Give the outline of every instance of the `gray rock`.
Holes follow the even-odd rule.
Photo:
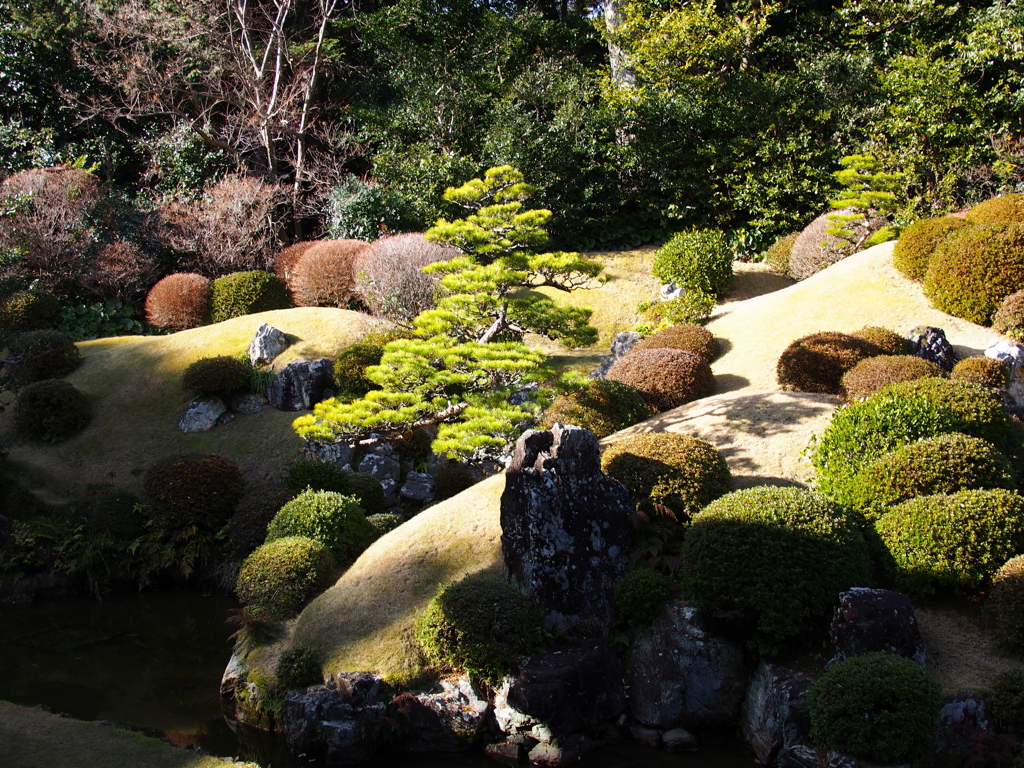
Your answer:
[[[233,396],[230,401],[230,407],[233,412],[247,415],[257,413],[262,410],[266,400],[259,395],[251,393]]]
[[[359,472],[371,475],[380,482],[384,492],[386,506],[392,506],[398,501],[398,481],[400,477],[401,466],[398,460],[370,453],[363,458],[358,467]]]
[[[310,690],[288,694],[283,703],[281,721],[282,731],[288,748],[294,753],[317,754],[322,751],[324,743],[324,721],[332,721],[351,720],[354,714],[353,710],[338,691],[319,687]]]
[[[630,735],[633,741],[647,747],[658,748],[661,744],[661,733],[656,729],[647,727],[637,723],[630,726]]]
[[[635,719],[649,726],[661,728],[683,727],[689,729],[724,726],[735,723],[744,694],[746,674],[742,649],[736,644],[710,635],[705,629],[694,608],[677,601],[669,604],[650,630],[636,639],[627,653],[625,665],[630,710]]]
[[[670,752],[694,752],[698,750],[699,746],[697,740],[690,732],[680,728],[676,728],[665,732],[662,736],[662,743],[666,750]]]
[[[403,499],[415,502],[422,503],[428,502],[432,500],[433,478],[429,473],[409,472],[406,476],[406,480],[400,491],[400,495]]]
[[[507,742],[492,744],[486,745],[485,750],[486,756],[495,761],[510,766],[517,766],[526,759],[529,750],[523,743]]]
[[[235,419],[236,415],[229,410],[227,410],[219,416],[216,422],[216,426],[222,426],[226,425],[230,423]]]
[[[1012,765],[1014,751],[1006,740],[997,735],[989,720],[984,700],[970,693],[963,693],[945,703],[941,710],[932,749],[938,759],[931,761],[939,765]]]
[[[617,360],[632,350],[633,346],[643,338],[641,334],[633,331],[624,331],[617,334],[611,342],[611,355],[602,359],[601,363],[595,372],[591,374],[591,378],[605,378],[607,373]]]
[[[341,467],[348,465],[351,461],[354,451],[353,446],[343,443],[323,443],[315,441],[304,441],[303,452],[307,458],[316,459],[336,464]]]
[[[220,416],[227,411],[227,406],[221,398],[217,397],[195,399],[189,404],[180,419],[178,425],[180,430],[187,434],[209,430],[217,424]]]
[[[539,386],[536,382],[532,382],[510,394],[508,398],[508,402],[513,405],[523,405],[533,401],[537,395],[539,390]]]
[[[273,381],[267,390],[267,400],[277,410],[288,411],[309,410],[317,403],[325,399],[325,393],[331,390],[333,365],[328,358],[318,360],[293,362],[277,373]]]
[[[251,364],[256,367],[267,365],[291,345],[283,332],[264,323],[257,330],[248,348],[248,354]]]
[[[403,739],[397,749],[408,752],[429,752],[465,750],[476,744],[484,732],[490,707],[487,701],[479,696],[467,679],[461,679],[455,683],[442,682],[442,692],[435,694],[401,694],[390,703],[388,709]]]
[[[670,301],[680,297],[686,293],[686,289],[674,282],[669,283],[661,286],[659,294],[660,301]]]
[[[600,473],[600,447],[593,433],[579,427],[557,425],[550,431],[527,431],[519,439],[506,474],[506,483],[500,504],[502,554],[508,574],[545,614],[545,625],[551,632],[560,633],[575,629],[605,634],[613,620],[612,589],[625,570],[634,537],[628,493],[624,486]]]
[[[939,328],[924,326],[915,327],[907,336],[912,344],[912,354],[934,363],[948,373],[961,358],[948,341],[943,330]]]
[[[856,588],[840,594],[840,604],[836,607],[830,631],[834,654],[831,664],[853,657],[877,651],[887,651],[913,660],[921,666],[926,666],[927,656],[911,601],[906,595],[882,589]]]
[[[860,768],[863,764],[853,757],[839,753],[811,748],[805,745],[796,745],[792,747],[785,748],[779,752],[778,763],[779,768]]]
[[[747,688],[740,713],[740,731],[744,740],[753,751],[759,762],[766,765],[772,764],[781,749],[805,742],[809,737],[810,725],[806,702],[806,695],[813,681],[809,676],[761,660]]]
[[[1003,394],[1005,403],[1010,410],[1018,416],[1024,415],[1024,347],[1000,341],[985,350],[984,356],[1002,361],[1008,368],[1008,382]]]
[[[561,768],[577,761],[592,744],[584,735],[573,735],[554,742],[540,742],[529,751],[528,760],[535,765],[549,766],[549,768]]]

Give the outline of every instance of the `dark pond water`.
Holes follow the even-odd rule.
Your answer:
[[[79,719],[115,721],[170,740],[174,745],[198,747],[215,755],[253,760],[266,768],[296,768],[312,764],[289,755],[279,739],[253,730],[236,734],[221,717],[218,690],[221,674],[230,655],[232,628],[225,622],[230,610],[238,606],[232,599],[189,591],[113,595],[100,602],[83,598],[38,603],[27,609],[0,609],[0,698],[29,706],[41,705]],[[699,754],[673,755],[629,744],[613,745],[578,763],[583,768],[623,768],[642,765],[654,768],[751,768],[755,763],[750,753],[737,743],[706,744]],[[495,764],[478,754],[426,756],[397,755],[376,760],[370,768],[494,768]]]

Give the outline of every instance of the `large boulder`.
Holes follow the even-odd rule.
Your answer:
[[[743,650],[739,645],[708,633],[693,607],[677,601],[671,602],[649,630],[634,641],[626,656],[625,677],[629,695],[629,707],[634,718],[647,726],[666,729],[678,726],[691,730],[732,725],[736,722],[746,685],[746,673]]]
[[[189,434],[208,430],[217,425],[220,417],[228,411],[226,403],[219,397],[206,397],[191,401],[179,420],[179,429],[184,433]]]
[[[501,498],[500,511],[502,553],[509,576],[545,614],[546,629],[559,634],[575,629],[601,635],[607,633],[614,616],[611,591],[625,570],[634,537],[628,491],[624,486],[602,474],[600,467],[600,448],[595,434],[580,427],[556,425],[551,431],[527,431],[519,439],[506,474],[506,486]]]
[[[740,731],[745,742],[753,751],[759,762],[765,765],[772,765],[781,750],[808,741],[810,724],[806,701],[806,696],[813,681],[809,676],[761,660],[747,688],[740,714]]]
[[[447,752],[464,750],[476,745],[485,732],[490,706],[486,700],[479,696],[468,679],[462,678],[454,682],[441,682],[441,693],[425,694],[401,694],[391,701],[388,707],[390,715],[396,726],[401,742],[396,746],[399,750],[409,752]]]
[[[960,359],[959,355],[948,341],[943,330],[939,328],[924,326],[920,326],[913,329],[908,335],[912,348],[912,354],[934,363],[947,372],[951,372],[953,368]]]
[[[909,597],[900,593],[882,589],[854,588],[840,595],[840,604],[836,607],[830,631],[834,652],[833,663],[868,653],[883,651],[897,654],[913,660],[921,666],[926,665],[926,649],[921,637],[914,610]]]
[[[267,390],[267,399],[274,408],[283,411],[309,410],[317,403],[325,399],[331,394],[333,366],[328,358],[318,360],[293,362],[277,373]]]
[[[257,330],[248,348],[248,356],[252,366],[259,367],[268,364],[289,347],[290,343],[285,334],[281,331],[263,322]]]

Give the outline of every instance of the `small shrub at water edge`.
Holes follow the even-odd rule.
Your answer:
[[[303,688],[323,681],[320,660],[316,653],[309,648],[301,647],[287,649],[280,655],[275,670],[275,676],[281,686],[287,690]]]
[[[243,562],[237,579],[236,594],[254,618],[273,622],[286,620],[297,614],[308,602],[331,584],[335,566],[328,549],[318,542],[305,537],[291,536],[264,543]]]
[[[316,540],[326,546],[339,566],[347,566],[374,540],[375,533],[371,525],[367,523],[364,511],[355,498],[328,491],[316,491],[306,490],[284,505],[274,518],[268,528],[267,541],[293,536],[302,536]]]
[[[143,483],[147,499],[153,505],[160,526],[168,530],[176,530],[194,525],[202,530],[215,533],[229,521],[238,502],[245,484],[241,471],[235,462],[215,454],[175,454],[158,461],[144,475]]]

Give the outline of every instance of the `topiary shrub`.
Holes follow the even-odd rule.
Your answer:
[[[951,216],[944,216],[919,220],[905,229],[901,234],[893,250],[893,265],[904,276],[917,282],[924,281],[931,258],[938,246],[952,233],[970,225],[963,219]]]
[[[684,521],[715,499],[730,491],[732,487],[732,476],[724,458],[712,444],[693,437],[672,433],[650,433],[622,439],[606,448],[601,459],[602,470],[611,477],[625,485],[646,511],[661,512]]]
[[[979,324],[989,324],[1005,298],[1024,288],[1024,224],[995,224],[982,226],[969,226],[957,231],[940,244],[932,257],[923,285],[924,295],[929,298],[937,309]]]
[[[144,474],[143,483],[146,497],[154,509],[157,528],[166,531],[175,531],[194,526],[202,531],[216,533],[229,521],[240,498],[245,484],[243,476],[237,464],[229,459],[215,454],[174,454],[158,461]]]
[[[1018,555],[1011,558],[992,575],[992,587],[987,596],[986,608],[993,621],[997,642],[1007,651],[1018,653],[1024,652],[1024,555]]]
[[[891,507],[918,496],[952,493],[963,490],[1000,488],[1010,490],[1017,490],[1014,472],[1007,458],[987,441],[953,432],[922,439],[884,455],[869,464],[857,474],[851,486],[851,498],[857,507],[872,515],[879,515]]]
[[[383,346],[363,341],[349,346],[341,351],[334,362],[334,381],[340,394],[354,398],[360,398],[370,391],[381,387],[366,377],[366,368],[380,364],[384,350]]]
[[[910,340],[887,328],[875,326],[867,326],[849,335],[868,342],[881,350],[880,354],[889,355],[907,355],[912,353],[913,346]]]
[[[288,284],[296,306],[314,306],[337,307],[349,309],[358,308],[362,300],[355,287],[355,262],[360,253],[368,247],[368,243],[358,240],[347,239],[320,241],[303,253],[294,266]]]
[[[279,251],[274,260],[273,267],[273,271],[276,276],[287,285],[291,277],[295,265],[304,254],[319,241],[303,241],[286,247]]]
[[[211,284],[209,279],[201,275],[192,273],[179,273],[166,276],[155,284],[150,290],[145,301],[146,320],[152,326],[173,331],[178,331],[201,326],[207,322],[209,315],[211,292]]]
[[[804,489],[761,486],[733,492],[720,498],[695,515],[683,543],[682,587],[701,613],[732,625],[748,634],[750,647],[770,655],[793,641],[824,635],[838,594],[851,587],[868,585],[870,570],[869,552],[857,517],[818,494]]]
[[[1007,296],[1002,302],[993,318],[992,327],[996,332],[1006,335],[1018,342],[1024,341],[1024,289]]]
[[[845,660],[826,670],[809,689],[807,700],[812,742],[817,746],[888,764],[908,762],[933,738],[943,701],[940,687],[928,671],[909,659],[888,652],[874,652]]]
[[[328,491],[345,494],[349,492],[349,485],[348,478],[351,473],[345,472],[335,463],[321,460],[304,458],[296,461],[291,464],[281,479],[282,485],[295,495],[307,490],[320,491]]]
[[[966,218],[969,223],[977,225],[1002,224],[1024,224],[1024,194],[1012,193],[991,198],[975,205],[967,213]]]
[[[593,379],[556,397],[540,419],[540,428],[549,429],[556,423],[577,425],[590,430],[600,439],[649,417],[651,412],[640,392],[632,386],[611,379]]]
[[[1014,434],[1010,418],[1001,404],[984,389],[972,384],[935,378],[927,378],[888,386],[864,401],[852,403],[837,410],[821,437],[811,444],[811,462],[815,469],[817,489],[842,504],[856,504],[852,487],[856,476],[863,468],[883,455],[923,438],[958,432],[987,440],[1012,460],[1016,459],[1019,442]]]
[[[75,343],[61,332],[52,330],[38,330],[19,334],[9,343],[6,359],[3,364],[3,385],[15,388],[40,380],[60,378],[74,371],[81,364],[81,355]]]
[[[454,462],[450,462],[439,468],[436,473],[433,494],[435,500],[440,501],[452,497],[476,484],[480,479],[477,474],[471,468]]]
[[[238,317],[272,310],[283,309],[292,305],[284,283],[275,275],[262,271],[254,270],[228,274],[213,281],[211,288],[211,321],[215,323]]]
[[[378,538],[388,533],[403,524],[404,520],[401,515],[394,513],[379,513],[367,516],[367,522],[371,525],[375,532],[375,538]]]
[[[53,323],[56,319],[59,309],[58,299],[51,293],[43,290],[19,290],[0,300],[0,328],[11,331],[25,331],[41,329]]]
[[[733,278],[732,253],[725,234],[719,230],[709,229],[698,229],[676,233],[656,254],[652,270],[653,274],[664,284],[675,283],[686,290],[713,295],[720,299],[728,294]]]
[[[217,357],[199,359],[187,366],[182,375],[182,386],[185,391],[195,392],[203,396],[215,396],[226,397],[244,390],[249,386],[250,370],[241,360],[228,356],[215,356]]]
[[[633,387],[639,391],[648,405],[658,411],[664,411],[709,395],[714,391],[715,381],[709,365],[697,354],[681,350],[663,349],[635,350],[616,361],[607,374],[607,378]]]
[[[329,491],[318,491],[306,490],[284,505],[270,523],[267,534],[267,541],[294,536],[303,536],[322,543],[331,553],[336,563],[343,567],[354,561],[375,538],[375,531],[367,521],[364,511],[356,498]]]
[[[265,542],[268,525],[282,506],[293,498],[294,494],[279,483],[269,483],[250,488],[238,503],[230,521],[226,550],[227,559],[231,562],[239,562]]]
[[[976,384],[990,390],[997,391],[1004,389],[1008,383],[1009,372],[1007,367],[1002,361],[984,356],[975,356],[960,360],[954,367],[950,375],[950,379]]]
[[[1024,731],[1024,669],[1015,669],[998,675],[992,684],[991,688],[983,692],[984,700],[988,712],[995,721],[1000,733],[1009,733],[1018,734]]]
[[[62,442],[86,427],[91,422],[92,408],[86,396],[68,382],[56,379],[48,379],[30,384],[21,389],[13,405],[13,423],[15,431],[23,438],[51,443]]]
[[[649,625],[661,614],[673,591],[673,584],[667,576],[651,568],[641,568],[627,572],[615,586],[613,595],[614,605],[620,619],[630,627],[637,627]]]
[[[850,370],[845,373],[841,380],[841,395],[845,401],[855,401],[868,397],[888,385],[901,382],[906,382],[928,377],[945,377],[945,372],[934,363],[912,355],[882,355],[861,360]]]
[[[238,598],[252,617],[259,620],[274,622],[284,621],[294,616],[311,600],[331,585],[334,576],[335,566],[329,551],[323,544],[305,537],[290,536],[265,543],[248,556],[239,570],[236,588]]]
[[[697,354],[709,364],[717,357],[719,350],[718,340],[704,327],[694,324],[679,324],[658,331],[634,345],[633,350],[665,348],[685,350]]]
[[[821,332],[802,337],[791,343],[781,354],[776,367],[777,382],[782,389],[818,393],[841,394],[843,376],[862,360],[882,354],[881,350],[872,343],[850,335],[836,332]]]
[[[436,307],[435,295],[440,277],[423,272],[423,268],[433,263],[449,260],[463,255],[459,249],[427,241],[421,233],[407,233],[382,238],[374,242],[358,256],[355,266],[356,287],[370,311],[377,316],[409,324],[419,313]]]
[[[510,671],[521,656],[533,650],[543,637],[542,614],[516,588],[502,577],[485,573],[478,573],[441,588],[415,623],[414,636],[429,662],[440,667],[466,673],[495,684]]]
[[[895,583],[898,589],[917,595],[930,595],[938,588],[947,588],[958,592],[975,590],[987,584],[1000,566],[1013,556],[1024,552],[1024,500],[1015,492],[1001,489],[960,491],[954,494],[917,497],[892,508],[876,521],[876,529],[891,556]]]
[[[363,472],[351,472],[346,474],[346,478],[348,489],[346,493],[356,498],[367,515],[372,515],[384,513],[386,509],[386,499],[381,482],[371,475]]]
[[[790,275],[790,258],[793,247],[801,233],[795,232],[779,238],[768,249],[765,253],[764,260],[774,273],[786,276]]]
[[[717,301],[713,294],[700,291],[689,291],[678,297],[667,301],[656,301],[640,305],[637,310],[646,328],[653,330],[680,324],[701,324],[708,320]]]
[[[280,656],[275,668],[275,676],[280,685],[286,690],[300,689],[323,682],[321,662],[315,651],[305,647],[297,647],[285,650]]]
[[[851,213],[849,209],[819,216],[800,232],[791,247],[789,259],[789,275],[798,280],[803,280],[844,258],[852,252],[852,246],[847,242],[827,233],[833,225],[829,218],[836,213]]]

